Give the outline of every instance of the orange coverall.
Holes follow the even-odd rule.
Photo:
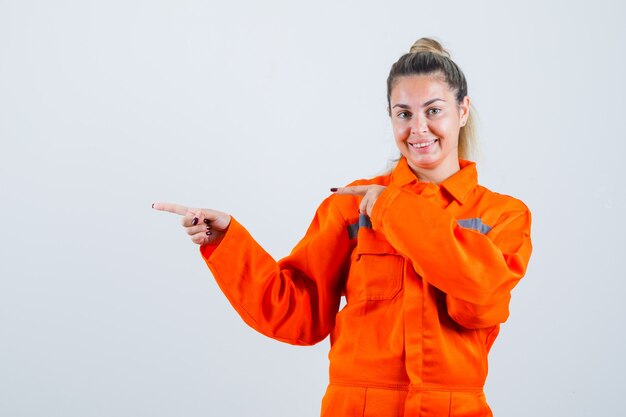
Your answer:
[[[234,218],[221,242],[201,247],[201,253],[223,292],[246,323],[265,335],[291,344],[308,345],[317,343],[330,334],[330,383],[322,402],[322,416],[353,417],[430,416],[492,416],[482,391],[488,369],[487,356],[502,323],[509,317],[510,291],[523,276],[531,253],[530,212],[521,201],[488,190],[478,184],[475,163],[461,160],[461,170],[440,184],[419,182],[403,157],[392,173],[367,180],[356,181],[351,185],[378,184],[388,186],[375,203],[370,217],[358,214],[359,196],[331,195],[320,206],[305,236],[288,256],[276,262]],[[346,296],[346,305],[339,311],[341,295]]]

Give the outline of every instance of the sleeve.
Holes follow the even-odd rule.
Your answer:
[[[395,186],[391,186],[383,192],[374,206],[371,219],[373,227],[383,233],[392,246],[411,261],[416,272],[426,281],[446,294],[448,313],[456,322],[467,328],[479,328],[490,327],[504,322],[508,317],[508,308],[511,290],[524,275],[532,250],[530,235],[531,215],[527,208],[517,200],[504,211],[487,234],[460,226],[451,214],[420,196]]]
[[[252,237],[244,227],[233,218],[224,238],[216,245],[201,246],[201,253],[220,287],[232,305],[245,322],[260,333],[281,341],[298,345],[312,345],[324,339],[333,329],[344,283],[343,279],[349,265],[350,241],[345,222],[339,210],[327,199],[320,206],[304,237],[288,256],[276,262]]]

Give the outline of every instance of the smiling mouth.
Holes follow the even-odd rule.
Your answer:
[[[429,141],[425,142],[411,143],[409,143],[410,146],[418,149],[425,148],[432,145],[438,141],[438,139],[436,139]]]

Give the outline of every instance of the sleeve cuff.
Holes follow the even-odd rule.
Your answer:
[[[372,225],[373,229],[376,230],[382,231],[383,227],[383,221],[385,216],[388,209],[401,192],[401,188],[398,187],[392,184],[390,184],[380,195],[374,205],[372,211],[370,218]]]
[[[235,218],[231,216],[231,221],[225,233],[221,238],[216,241],[209,244],[200,246],[200,252],[205,261],[209,262],[214,253],[219,248],[225,246],[229,246],[230,242],[234,239],[236,240],[236,236],[232,236],[237,234],[237,229],[244,228]]]

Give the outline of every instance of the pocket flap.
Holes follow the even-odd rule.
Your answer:
[[[384,237],[382,234],[377,233],[372,230],[362,230],[359,236],[356,248],[356,252],[357,256],[363,254],[399,254]]]

